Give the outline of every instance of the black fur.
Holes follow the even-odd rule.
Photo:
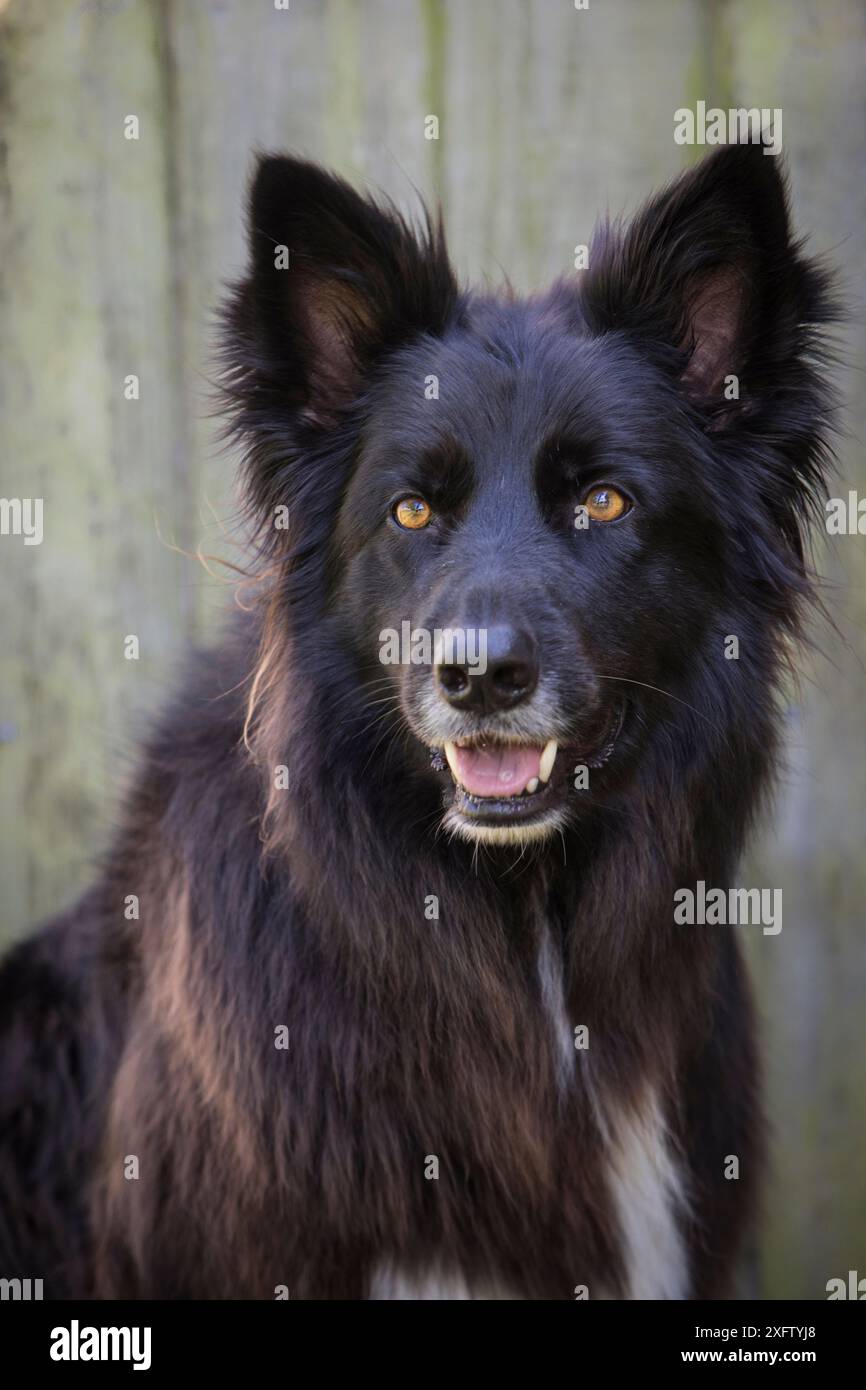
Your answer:
[[[257,531],[254,599],[218,653],[202,658],[147,749],[101,881],[78,906],[11,951],[0,975],[0,1274],[44,1278],[48,1296],[191,1297],[367,1297],[381,1269],[440,1274],[538,1299],[629,1294],[629,1256],[610,1178],[617,1123],[657,1094],[689,1203],[676,1214],[687,1253],[689,1296],[725,1294],[753,1214],[761,1147],[758,1068],[747,985],[732,929],[674,925],[673,892],[698,880],[726,888],[774,764],[778,687],[810,582],[803,539],[823,482],[829,409],[817,333],[832,315],[824,276],[792,242],[779,163],[756,145],[723,149],[655,198],[627,226],[602,229],[585,272],[528,301],[460,292],[438,226],[419,232],[320,169],[289,157],[261,160],[251,196],[251,266],[225,310],[225,386],[233,428],[246,444],[246,492]],[[441,820],[455,793],[448,770],[429,754],[440,715],[479,735],[501,728],[561,745],[548,793],[558,826],[523,847],[472,843]],[[378,635],[406,619],[425,628],[464,625],[529,632],[539,691],[503,721],[446,704],[429,666],[382,666]],[[621,520],[574,528],[575,506],[602,481],[633,502]],[[430,527],[400,531],[390,509],[402,494],[422,494],[434,509]],[[566,1000],[559,1035],[538,965],[542,949]],[[572,789],[573,765],[592,762],[589,789]],[[575,1026],[589,1027],[589,1050],[571,1048]],[[726,635],[739,636],[740,660],[724,659]],[[728,1154],[740,1157],[740,1181],[725,1179]],[[424,1177],[427,1156],[439,1158],[439,1180]],[[139,921],[124,916],[130,894],[140,899]],[[138,1179],[123,1176],[126,1156],[138,1157]],[[289,1027],[289,1050],[274,1047],[279,1026]]]

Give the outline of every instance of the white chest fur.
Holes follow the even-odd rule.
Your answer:
[[[608,1185],[620,1238],[627,1300],[674,1300],[688,1298],[688,1269],[681,1225],[688,1206],[682,1177],[657,1091],[648,1085],[637,1108],[626,1109],[608,1102],[592,1079],[592,1056],[574,1049],[573,1030],[567,1011],[561,958],[547,929],[543,930],[537,963],[542,1004],[553,1036],[552,1061],[565,1105],[579,1066],[605,1143]],[[471,1286],[461,1272],[432,1267],[422,1272],[403,1270],[391,1263],[382,1263],[372,1278],[369,1297],[375,1300],[453,1301],[517,1299],[522,1296],[495,1282]],[[588,1288],[590,1299],[611,1298],[609,1290]],[[580,1282],[580,1271],[575,1272],[575,1286]]]
[[[687,1262],[680,1224],[687,1205],[681,1178],[655,1091],[648,1091],[641,1109],[608,1116],[609,1184],[619,1225],[625,1273],[625,1297],[630,1300],[675,1300],[688,1298]],[[426,1301],[517,1300],[521,1295],[496,1283],[470,1285],[461,1273],[432,1267],[422,1272],[406,1272],[393,1264],[382,1263],[372,1279],[369,1297],[374,1300]],[[608,1290],[589,1288],[589,1299],[607,1299],[612,1296]]]
[[[688,1206],[679,1166],[675,1158],[657,1093],[649,1088],[639,1109],[614,1115],[610,1127],[610,1183],[619,1220],[626,1274],[626,1297],[633,1300],[680,1299],[688,1298],[688,1274],[685,1248],[680,1224]]]

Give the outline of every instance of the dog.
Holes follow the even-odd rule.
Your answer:
[[[584,269],[536,296],[462,290],[450,266],[440,216],[415,223],[313,164],[290,156],[261,156],[250,188],[248,269],[223,308],[221,383],[229,433],[243,442],[242,481],[253,535],[246,597],[217,650],[196,657],[180,695],[149,737],[99,880],[76,906],[9,951],[0,974],[3,1073],[0,1097],[0,1270],[43,1279],[48,1298],[701,1299],[732,1296],[742,1247],[754,1222],[764,1150],[760,1066],[749,987],[734,930],[675,921],[675,893],[699,882],[727,889],[777,761],[779,685],[815,590],[806,541],[829,461],[833,413],[825,334],[835,315],[830,275],[793,240],[783,173],[759,144],[723,147],[656,195],[630,220],[600,226]]]

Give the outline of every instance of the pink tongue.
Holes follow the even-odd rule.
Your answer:
[[[456,757],[459,783],[469,792],[482,797],[505,797],[518,794],[523,791],[528,781],[537,776],[542,751],[541,747],[513,747],[500,745],[483,748],[456,747]]]

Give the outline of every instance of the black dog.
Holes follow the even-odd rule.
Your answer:
[[[226,307],[225,384],[234,427],[246,443],[246,491],[257,532],[255,601],[223,650],[203,660],[147,750],[101,881],[76,908],[10,953],[0,978],[3,1075],[0,1097],[0,1273],[44,1279],[47,1296],[180,1297],[707,1297],[726,1292],[753,1208],[762,1137],[749,989],[731,927],[677,925],[673,895],[699,882],[727,889],[774,760],[777,685],[810,581],[802,540],[821,488],[829,410],[818,332],[831,316],[825,276],[793,244],[778,163],[757,145],[723,149],[656,198],[625,228],[604,227],[591,249],[588,270],[530,301],[460,292],[437,225],[420,232],[316,167],[287,157],[262,160],[251,195],[251,268]]]

